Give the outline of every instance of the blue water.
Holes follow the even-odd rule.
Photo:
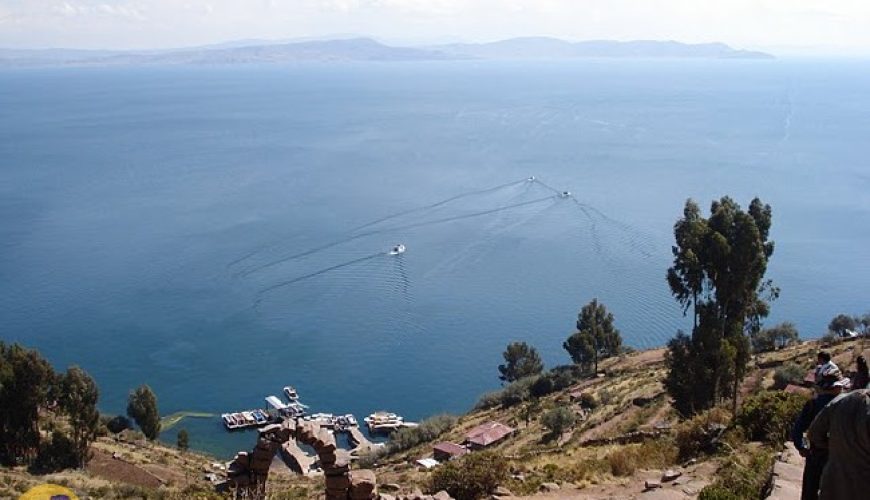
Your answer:
[[[77,362],[98,380],[103,411],[123,412],[128,390],[144,382],[156,389],[162,414],[183,410],[219,412],[262,406],[263,397],[293,383],[313,410],[366,414],[383,408],[417,419],[440,411],[463,412],[485,391],[498,386],[496,365],[507,342],[523,339],[537,346],[550,366],[569,361],[561,346],[583,304],[598,296],[613,312],[627,344],[640,348],[662,345],[685,322],[665,285],[672,226],[688,196],[704,205],[726,193],[745,205],[756,194],[773,206],[776,249],[768,274],[783,289],[769,322],[795,321],[804,337],[819,336],[835,313],[866,313],[870,291],[870,164],[870,63],[855,61],[586,61],[575,63],[444,63],[21,70],[0,72],[0,322],[3,339],[37,347],[59,367]],[[225,434],[216,419],[185,421],[193,446],[224,456],[253,444],[252,434]],[[570,190],[576,198],[562,200],[540,183],[522,182],[531,174],[557,190]],[[401,257],[383,254],[400,241],[409,248]]]

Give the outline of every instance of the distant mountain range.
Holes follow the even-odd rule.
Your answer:
[[[671,41],[595,41],[571,42],[544,37],[510,39],[491,43],[438,45],[425,47],[405,47],[389,46],[368,38],[357,38],[279,42],[256,40],[241,41],[194,48],[147,51],[122,51],[59,49],[27,50],[17,49],[0,49],[0,65],[11,66],[190,64],[221,64],[276,63],[299,61],[412,61],[478,59],[538,59],[619,58],[699,58],[722,59],[773,59],[770,54],[734,49],[722,43],[688,44]]]

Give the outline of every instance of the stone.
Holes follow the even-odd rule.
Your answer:
[[[542,483],[540,487],[541,491],[548,492],[552,492],[557,491],[561,488],[560,487],[557,483],[551,482],[544,482],[546,483]]]
[[[655,489],[663,487],[662,486],[660,482],[655,480],[646,480],[645,483],[645,488],[646,490],[650,490]]]
[[[399,484],[393,483],[385,483],[380,486],[380,490],[385,491],[393,492],[397,492],[401,490],[401,486]]]
[[[373,471],[365,469],[358,469],[350,472],[349,475],[351,484],[350,487],[350,495],[354,498],[367,498],[373,494],[376,486],[376,478]]]
[[[433,495],[434,500],[453,500],[453,496],[452,498],[446,491],[442,490]]]
[[[512,492],[508,489],[502,486],[498,486],[493,493],[493,496],[500,497],[508,497],[513,496]]]
[[[326,476],[325,478],[326,488],[335,490],[342,489],[346,489],[350,487],[351,483],[350,478],[346,475],[341,475],[339,476]]]
[[[678,478],[682,475],[682,472],[669,469],[663,473],[661,481],[666,482],[672,481]]]

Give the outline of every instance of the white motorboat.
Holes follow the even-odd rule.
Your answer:
[[[283,389],[284,394],[289,401],[294,402],[298,401],[299,397],[296,389],[292,386],[285,386]]]
[[[404,244],[399,244],[395,246],[394,246],[389,253],[391,255],[398,255],[403,253],[407,250]]]

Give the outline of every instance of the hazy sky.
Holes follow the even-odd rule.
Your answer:
[[[517,36],[544,35],[574,40],[593,39],[672,39],[687,42],[722,41],[741,48],[770,48],[783,46],[820,47],[852,53],[870,53],[870,0],[235,0],[0,0],[0,47],[154,48],[193,45],[248,38],[280,39],[335,34],[364,34],[395,42],[462,40],[483,41]]]

